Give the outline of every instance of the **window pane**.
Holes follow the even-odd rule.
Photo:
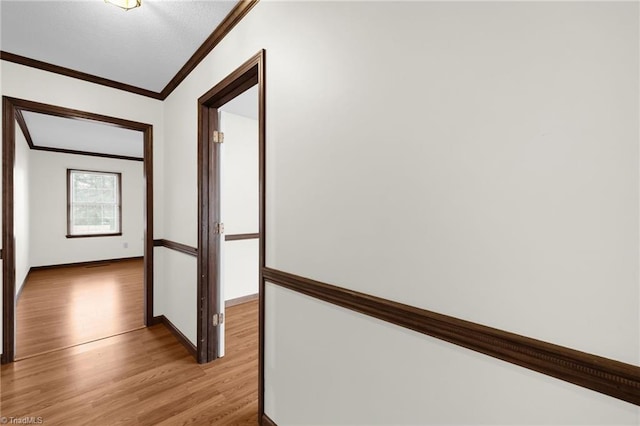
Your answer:
[[[101,222],[101,207],[98,205],[86,205],[85,208],[86,208],[87,216],[87,221],[88,225],[99,225]]]
[[[83,205],[74,205],[73,208],[73,215],[72,219],[73,225],[86,225],[86,212]]]
[[[115,211],[115,206],[105,205],[103,209],[104,218],[112,221],[114,220],[116,216]]]
[[[113,205],[103,205],[103,210],[102,225],[106,232],[115,232],[117,223],[116,222],[116,214],[115,209],[117,208]]]
[[[105,203],[116,203],[116,194],[115,189],[104,189],[100,192],[102,192],[102,197],[101,201]]]
[[[116,178],[115,176],[111,176],[106,178],[105,179],[104,184],[104,188],[109,189],[114,189],[116,186]]]
[[[89,172],[71,171],[70,180],[70,215],[69,222],[70,226],[69,233],[73,235],[84,235],[114,233],[120,232],[119,202],[118,195],[119,175],[110,173]]]

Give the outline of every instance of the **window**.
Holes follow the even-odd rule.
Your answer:
[[[67,238],[80,237],[121,235],[121,173],[115,173],[67,169],[67,176],[68,193],[67,200],[67,219],[68,225]]]

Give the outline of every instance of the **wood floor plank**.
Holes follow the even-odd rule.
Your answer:
[[[95,266],[71,266],[31,271],[25,283],[16,308],[16,358],[19,359],[111,336],[144,326],[143,313],[143,261],[138,259],[116,261]]]
[[[258,425],[257,411],[258,361],[258,302],[253,301],[226,309],[226,356],[210,364],[199,365],[163,324],[158,325],[23,360],[2,366],[0,374],[0,415],[18,417],[31,416],[42,417],[46,425],[179,425],[183,424],[206,425]]]

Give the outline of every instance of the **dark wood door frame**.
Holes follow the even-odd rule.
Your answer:
[[[219,209],[219,193],[209,185],[210,179],[219,176],[218,160],[218,145],[209,143],[213,131],[217,129],[217,109],[229,101],[257,84],[258,88],[259,172],[259,341],[260,354],[259,365],[259,419],[262,415],[264,379],[263,369],[264,325],[264,281],[261,269],[265,267],[265,183],[266,158],[265,151],[266,125],[265,96],[266,92],[265,69],[265,50],[259,52],[198,99],[198,278],[198,291],[197,356],[199,364],[209,362],[217,358],[217,327],[212,326],[212,318],[217,313],[218,265],[219,238],[213,232],[213,225],[217,220],[216,214]]]
[[[15,162],[15,133],[16,115],[21,111],[27,111],[74,119],[96,121],[123,128],[143,132],[144,144],[145,209],[144,254],[144,322],[147,326],[153,324],[153,146],[152,125],[63,107],[3,96],[2,149],[2,268],[3,286],[2,328],[3,332],[1,364],[13,362],[15,357],[15,245],[14,222],[14,183],[13,178]]]

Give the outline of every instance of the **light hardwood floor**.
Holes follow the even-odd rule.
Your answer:
[[[16,355],[18,359],[87,342],[143,327],[143,262],[141,258],[87,266],[72,266],[32,271],[28,277],[18,301],[16,312]]]
[[[198,365],[185,349],[162,324],[16,362],[2,367],[0,386],[0,415],[21,417],[28,416],[42,417],[45,425],[107,425],[116,424],[139,425],[242,425],[257,424],[258,345],[258,301],[252,301],[226,309],[226,357],[205,365]]]

